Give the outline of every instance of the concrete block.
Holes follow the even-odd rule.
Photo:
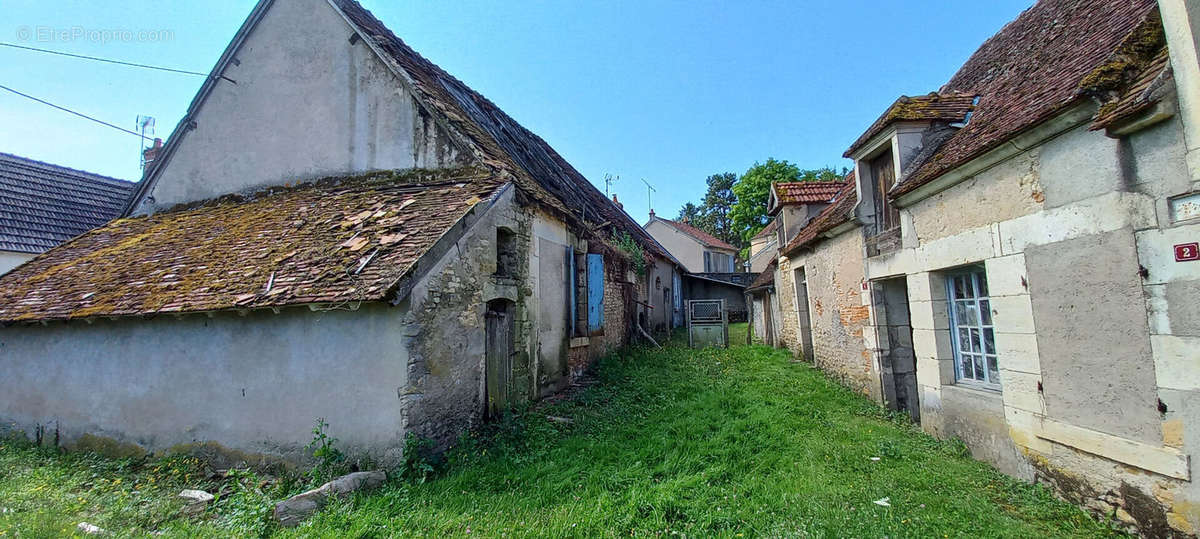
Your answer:
[[[952,360],[947,359],[917,358],[917,369],[918,383],[933,387],[954,383],[954,365]]]
[[[949,331],[945,330],[921,329],[913,329],[913,347],[915,355],[919,358],[940,359],[953,359],[953,351]]]
[[[948,330],[949,326],[948,303],[944,300],[939,301],[910,301],[910,305],[911,324],[914,329],[937,329]]]
[[[999,366],[1004,369],[1031,374],[1040,375],[1041,371],[1036,335],[1024,333],[1016,333],[996,332],[995,337]]]
[[[1153,198],[1141,194],[1122,192],[1114,192],[1058,208],[1044,211],[1003,222],[998,224],[1001,241],[1001,254],[1006,255],[1023,252],[1028,246],[1054,243],[1083,236],[1109,232],[1130,227],[1141,229],[1156,226]]]
[[[1025,295],[1005,296],[991,298],[991,308],[993,312],[993,320],[996,331],[1010,333],[1035,333],[1035,326],[1030,296]]]
[[[1021,253],[989,259],[985,261],[986,274],[989,293],[991,297],[1028,294],[1028,285],[1024,254]]]
[[[1200,337],[1186,337],[1167,335],[1152,335],[1150,339],[1155,365],[1156,384],[1161,388],[1185,390],[1200,390]]]
[[[1005,405],[1024,410],[1041,414],[1045,414],[1045,406],[1037,387],[1041,376],[1015,371],[1005,370],[1002,363],[1000,374],[1003,390],[1003,400]]]
[[[1144,280],[1144,284],[1159,284],[1173,281],[1200,280],[1200,261],[1177,262],[1174,258],[1174,245],[1198,241],[1200,237],[1200,224],[1193,224],[1167,229],[1142,231],[1135,233],[1139,263],[1149,271],[1148,278]]]

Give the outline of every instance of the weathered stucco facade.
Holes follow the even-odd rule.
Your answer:
[[[472,160],[412,95],[408,85],[389,69],[363,40],[352,39],[353,27],[324,0],[273,2],[247,34],[220,79],[212,82],[211,91],[198,95],[149,178],[136,213],[150,213],[182,203],[276,185],[282,177],[296,183],[329,176],[351,175],[368,171],[459,166]]]
[[[1200,327],[1190,313],[1200,269],[1173,261],[1170,247],[1200,233],[1200,225],[1172,222],[1167,198],[1197,188],[1184,167],[1182,125],[1177,117],[1115,139],[1090,130],[1080,120],[1055,136],[941,192],[902,208],[903,248],[866,260],[867,279],[880,280],[901,276],[906,282],[916,364],[921,425],[931,433],[962,438],[975,455],[1016,476],[1052,482],[1070,499],[1137,524],[1148,534],[1165,533],[1168,519],[1179,529],[1194,529],[1198,520],[1194,474],[1197,434],[1186,427],[1198,424],[1196,385],[1183,381],[1197,378]],[[999,361],[1000,388],[979,388],[957,382],[948,308],[946,272],[980,264],[986,277]],[[866,340],[880,358],[888,350],[879,344],[881,320],[873,319]],[[986,206],[989,211],[954,211]]]

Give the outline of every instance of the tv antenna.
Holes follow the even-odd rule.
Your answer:
[[[605,193],[606,197],[610,196],[610,188],[612,184],[616,183],[619,179],[619,175],[615,176],[609,174],[605,174],[604,182],[606,188]]]
[[[651,201],[651,193],[657,190],[648,182],[643,178],[641,180],[646,186],[648,190],[647,192],[648,202],[648,209],[652,210],[653,209]]]
[[[139,158],[142,168],[145,168],[145,152],[146,146],[145,142],[148,138],[147,133],[151,135],[155,134],[155,118],[150,116],[137,115],[135,123],[139,133],[142,135],[139,141]]]

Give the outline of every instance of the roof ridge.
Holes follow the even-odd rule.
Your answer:
[[[103,180],[127,185],[131,188],[137,184],[137,182],[91,172],[46,162],[5,152],[0,152],[0,159],[10,159],[14,161],[11,163],[19,166],[30,166],[43,167],[77,174],[85,176],[90,179]]]

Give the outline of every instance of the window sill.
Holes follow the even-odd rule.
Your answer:
[[[943,390],[950,388],[954,390],[958,390],[971,393],[988,398],[1002,398],[1002,388],[995,386],[987,386],[979,384],[974,384],[967,382],[957,381],[952,384],[946,384],[942,386]]]

